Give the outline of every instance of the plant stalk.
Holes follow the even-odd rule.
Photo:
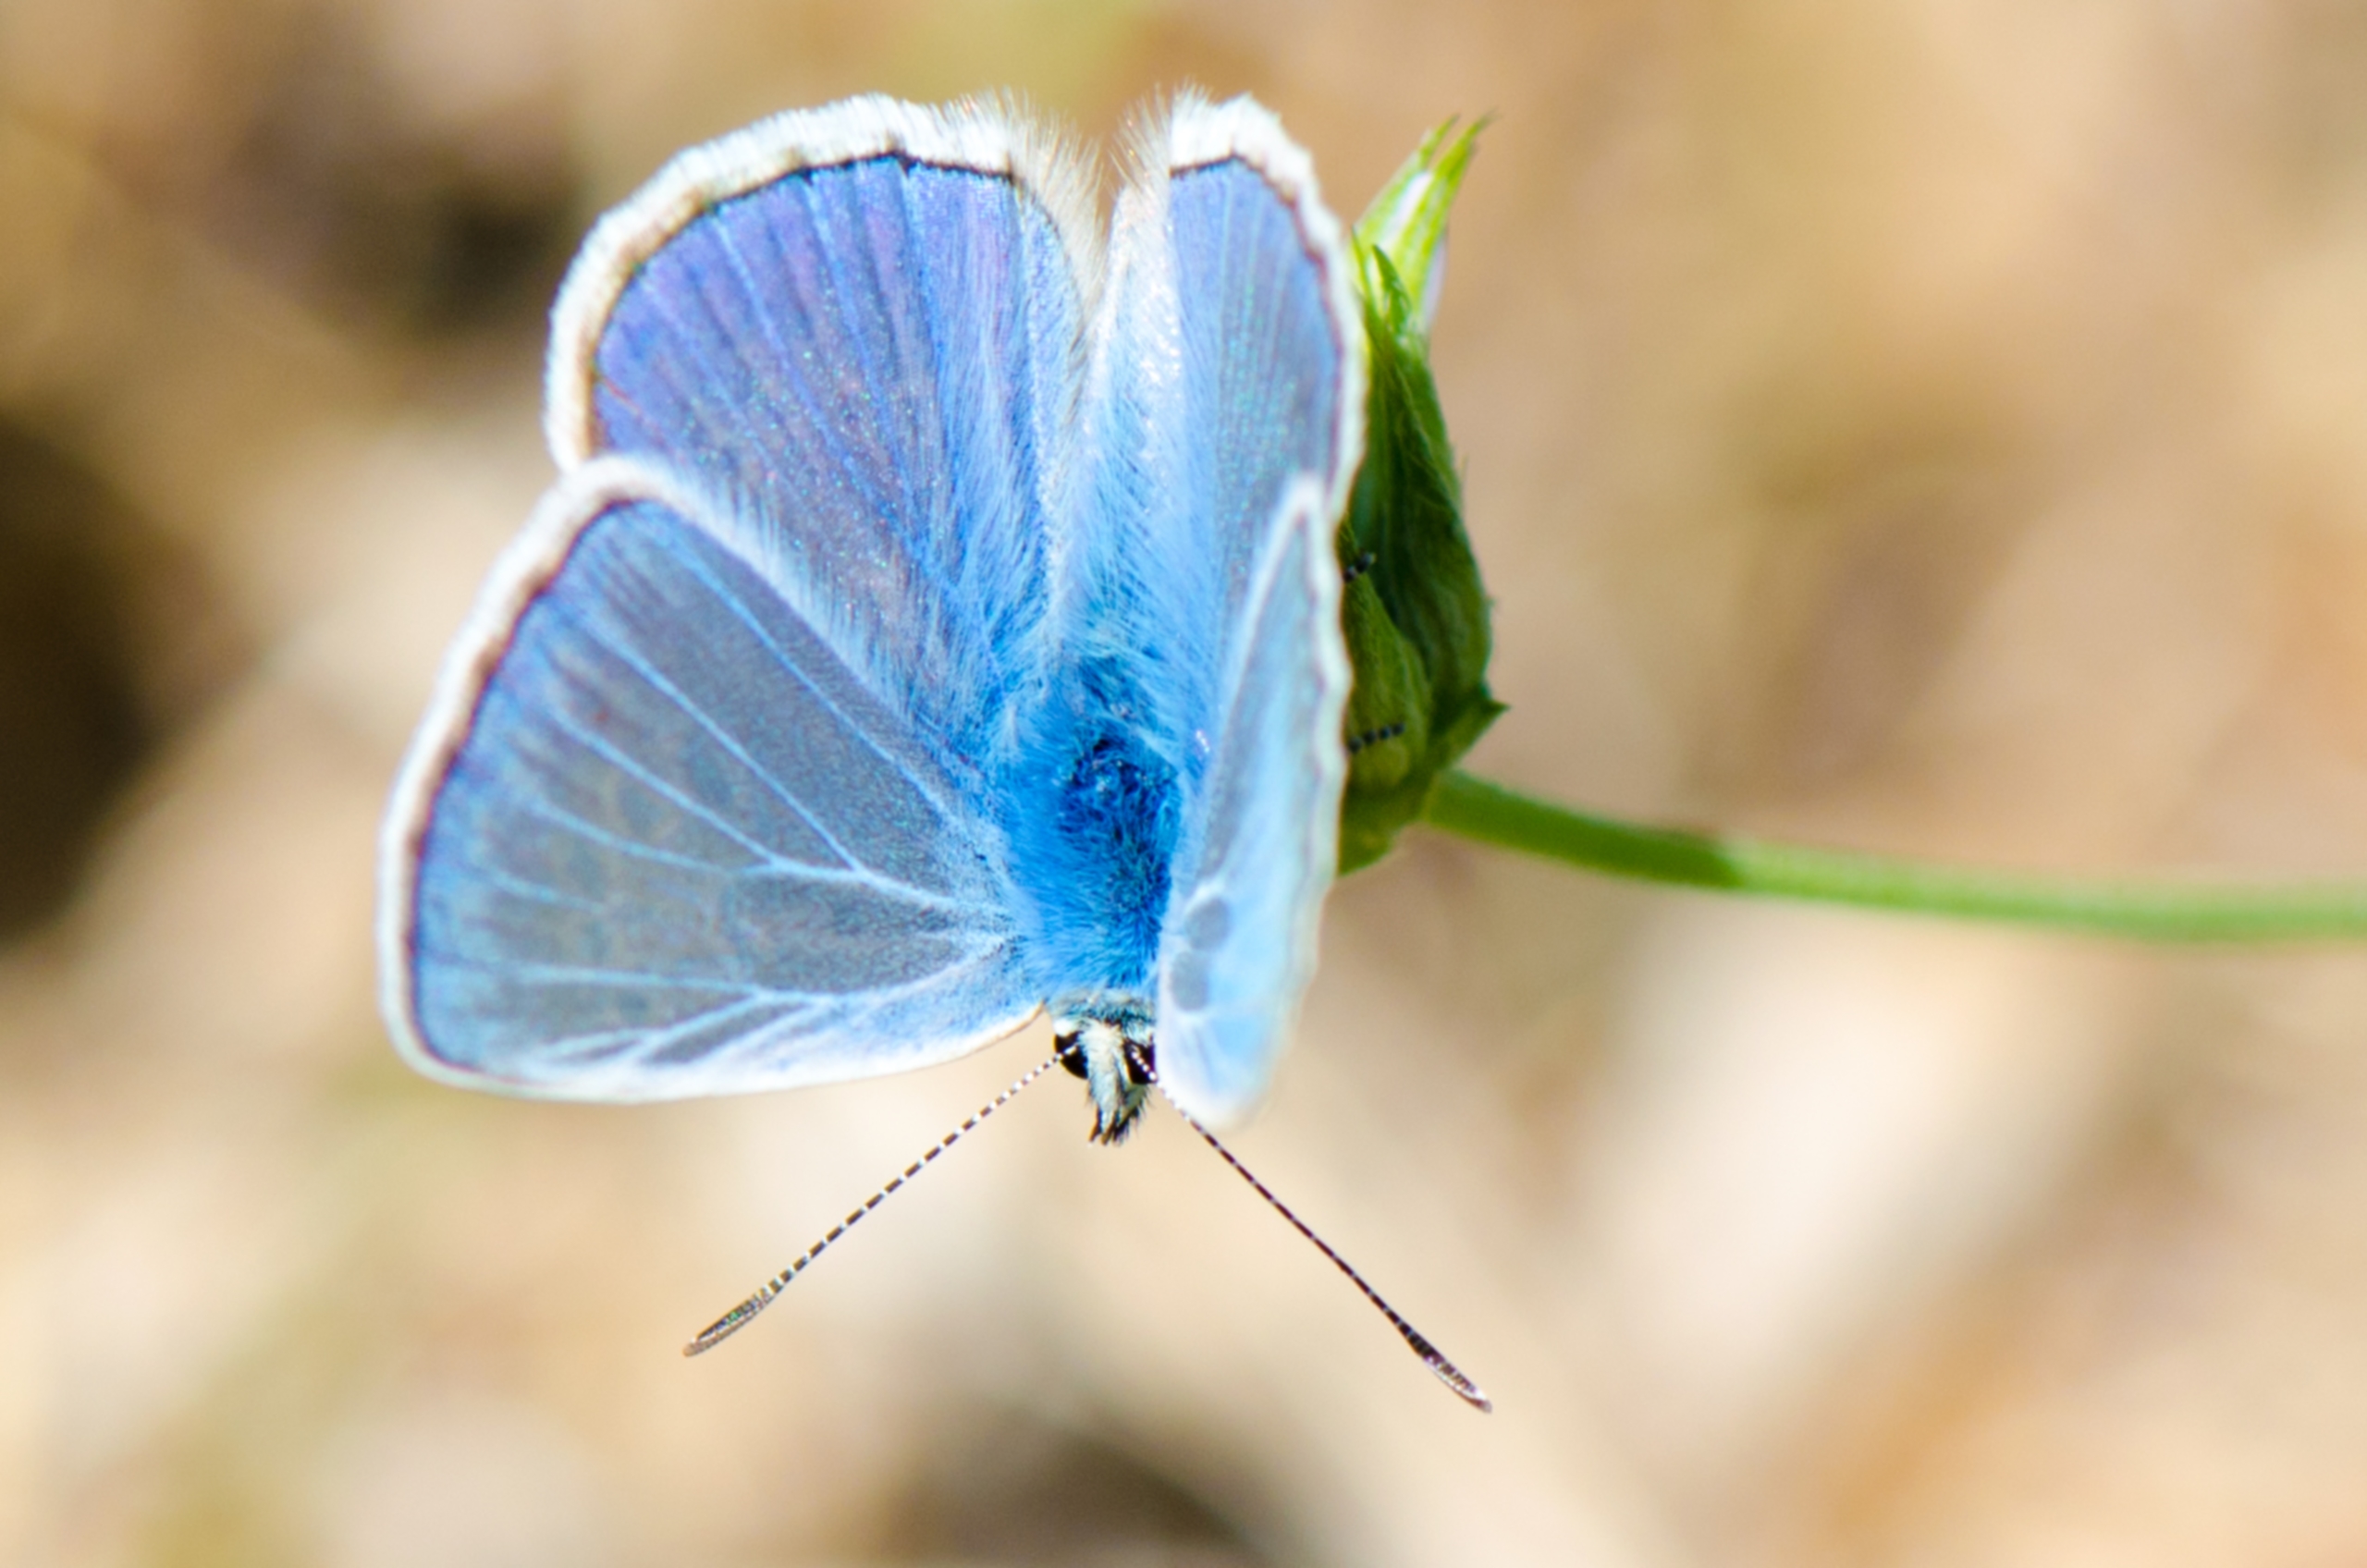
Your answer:
[[[2079,878],[2009,873],[1632,823],[1549,803],[1457,770],[1442,774],[1428,798],[1422,818],[1433,827],[1476,840],[1613,876],[1702,889],[1838,903],[1900,913],[2005,923],[2156,942],[2317,942],[2367,938],[2367,886],[2352,883],[2253,884]]]

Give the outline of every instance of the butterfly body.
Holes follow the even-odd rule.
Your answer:
[[[1069,701],[1055,697],[1019,759],[1022,786],[1008,790],[1014,880],[1024,893],[1029,918],[1027,950],[1049,998],[1069,989],[1112,992],[1140,1000],[1147,997],[1171,887],[1171,868],[1184,805],[1183,783],[1189,759],[1174,757],[1137,727],[1140,700],[1122,675],[1104,669]]]
[[[1089,172],[1054,139],[993,105],[937,110],[869,98],[767,121],[683,155],[594,230],[555,309],[546,427],[561,477],[495,573],[457,644],[396,790],[381,853],[384,1005],[399,1047],[423,1072],[477,1086],[576,1098],[638,1099],[786,1086],[916,1067],[980,1047],[1044,1011],[1094,1098],[1098,1138],[1131,1127],[1151,1080],[1204,1119],[1235,1118],[1260,1096],[1312,968],[1316,923],[1335,859],[1346,680],[1331,536],[1361,446],[1363,343],[1343,241],[1302,154],[1256,104],[1183,102],[1142,137],[1105,244],[1095,230]]]

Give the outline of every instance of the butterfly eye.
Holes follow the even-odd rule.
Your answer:
[[[1079,1079],[1085,1079],[1088,1075],[1081,1043],[1081,1032],[1073,1032],[1054,1037],[1055,1059],[1062,1069]]]
[[[1139,1040],[1128,1039],[1123,1047],[1129,1082],[1137,1087],[1154,1084],[1157,1081],[1154,1043],[1147,1039]]]

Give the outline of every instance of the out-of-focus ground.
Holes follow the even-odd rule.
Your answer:
[[[677,1344],[1043,1050],[1036,1037],[934,1073],[756,1100],[611,1110],[506,1103],[414,1080],[386,1048],[373,1008],[372,837],[388,776],[476,579],[549,477],[536,426],[543,307],[581,229],[679,146],[786,104],[1015,85],[1099,138],[1146,92],[1188,80],[1275,105],[1350,214],[1433,121],[1495,111],[1459,217],[1436,358],[1498,610],[1500,723],[1475,765],[1566,799],[1650,815],[2027,867],[2367,876],[2367,12],[2332,0],[1512,5],[656,0],[6,0],[0,51],[0,1562],[34,1567],[621,1568],[791,1563],[2296,1565],[2367,1562],[2367,956],[2174,952],[1632,890],[1419,834],[1334,895],[1310,1017],[1243,1153],[1499,1397],[1485,1419],[1439,1391],[1355,1296],[1170,1119],[1118,1152],[1087,1146],[1073,1085],[1036,1091],[893,1205],[727,1352],[686,1365]]]

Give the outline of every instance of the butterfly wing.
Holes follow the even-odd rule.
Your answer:
[[[1212,1121],[1233,1120],[1258,1098],[1313,967],[1318,914],[1335,864],[1337,815],[1345,763],[1339,728],[1349,680],[1338,623],[1338,571],[1329,541],[1362,448],[1363,337],[1343,239],[1318,197],[1310,164],[1267,113],[1245,98],[1214,107],[1189,98],[1177,106],[1136,181],[1121,196],[1110,259],[1110,291],[1085,413],[1097,463],[1094,516],[1113,521],[1074,548],[1075,569],[1058,589],[1082,646],[1129,645],[1145,670],[1147,724],[1175,757],[1184,802],[1158,961],[1159,1057],[1162,1084],[1183,1108]]]
[[[1331,543],[1335,516],[1312,479],[1302,479],[1284,501],[1280,531],[1251,582],[1214,753],[1199,808],[1203,826],[1192,868],[1178,882],[1162,933],[1159,961],[1158,1053],[1161,1084],[1184,1109],[1213,1122],[1236,1121],[1262,1096],[1283,1036],[1314,969],[1318,913],[1336,865],[1338,813],[1346,761],[1340,733],[1350,674],[1339,636],[1340,572]]]
[[[1046,525],[1077,392],[1082,287],[1073,241],[1081,182],[1048,140],[987,110],[934,111],[872,99],[777,118],[683,155],[594,231],[556,307],[547,429],[566,476],[487,588],[399,784],[383,849],[381,937],[386,1013],[405,1053],[427,1072],[542,1094],[620,1100],[742,1090],[866,1074],[945,1059],[1015,1026],[1039,998],[1014,976],[1008,876],[992,791],[1012,704],[1042,662]]]
[[[681,154],[589,236],[556,305],[546,400],[547,437],[562,468],[604,451],[644,456],[692,479],[806,618],[833,641],[877,692],[963,757],[979,756],[1035,655],[1045,608],[1045,520],[1069,440],[1081,376],[1085,282],[1094,251],[1089,177],[1055,137],[987,104],[936,109],[874,97],[780,116]]]
[[[667,474],[610,458],[565,477],[496,571],[399,786],[386,850],[385,1005],[407,1056],[431,1074],[572,1098],[638,1099],[803,1084],[941,1060],[1009,1031],[1035,1010],[1012,961],[1009,902],[995,844],[909,718],[888,708]]]

